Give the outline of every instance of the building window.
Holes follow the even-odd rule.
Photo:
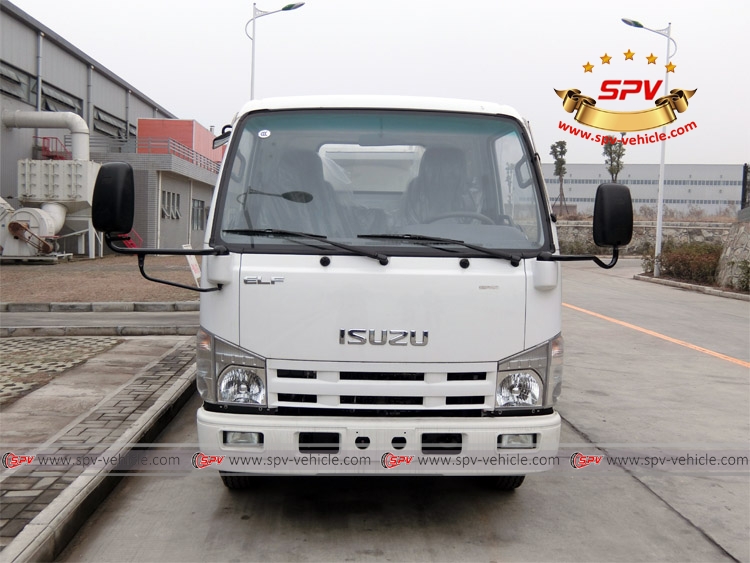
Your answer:
[[[178,220],[181,218],[180,205],[180,194],[174,192],[164,191],[162,192],[161,213],[161,217],[167,219],[173,219]]]
[[[47,111],[66,112],[72,112],[82,116],[83,112],[83,101],[52,86],[43,82],[42,87],[42,108]]]
[[[24,73],[9,66],[4,63],[0,63],[0,89],[3,93],[27,102],[29,101],[29,76]]]
[[[191,226],[192,230],[200,231],[205,230],[206,222],[206,211],[205,202],[202,200],[193,199],[192,203]]]
[[[116,117],[97,108],[95,108],[94,115],[94,121],[93,125],[94,129],[103,134],[114,138],[118,138],[122,139],[126,138],[128,131],[127,123],[124,121]]]

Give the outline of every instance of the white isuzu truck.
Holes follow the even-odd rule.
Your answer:
[[[562,387],[563,342],[561,334],[561,260],[592,260],[608,268],[617,262],[617,247],[628,243],[633,229],[630,191],[623,185],[605,184],[597,189],[593,236],[597,245],[614,247],[609,264],[594,256],[561,256],[539,161],[526,123],[512,108],[484,102],[404,97],[336,96],[267,99],[249,102],[216,141],[229,141],[211,207],[203,250],[125,248],[123,242],[133,223],[133,171],[124,163],[104,164],[98,176],[93,205],[94,224],[115,251],[137,255],[142,274],[148,254],[202,254],[200,329],[197,346],[197,386],[204,403],[196,415],[202,459],[217,466],[229,488],[251,486],[253,474],[414,474],[490,476],[500,490],[519,487],[525,474],[552,468],[558,448],[561,420],[554,407]]]

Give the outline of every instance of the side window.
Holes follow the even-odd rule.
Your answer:
[[[498,199],[504,215],[510,217],[513,223],[521,228],[529,241],[541,244],[543,240],[539,211],[538,195],[533,178],[530,157],[526,152],[520,138],[517,133],[513,131],[495,141],[495,154],[497,161],[497,166],[499,192]]]
[[[180,194],[175,192],[167,191],[163,191],[161,194],[161,217],[167,219],[173,219],[177,220],[181,218],[180,201]]]
[[[221,226],[222,229],[237,229],[248,228],[244,204],[244,198],[250,183],[250,165],[254,143],[254,138],[251,131],[243,130],[232,154],[227,157],[231,159],[231,165],[225,167],[229,176],[227,180],[224,210]]]

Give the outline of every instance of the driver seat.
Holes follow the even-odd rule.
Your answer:
[[[333,187],[324,179],[323,166],[320,156],[311,150],[297,149],[289,149],[281,155],[273,177],[266,183],[261,184],[263,189],[272,193],[281,194],[288,191],[303,191],[313,197],[309,202],[288,201],[281,198],[264,198],[258,202],[256,212],[259,216],[252,222],[260,228],[275,228],[331,236],[345,236],[349,231],[346,216],[338,202]]]
[[[467,176],[466,158],[462,150],[454,147],[433,147],[425,150],[421,160],[417,177],[412,180],[404,195],[402,210],[404,224],[421,224],[447,213],[461,211],[478,211],[467,208],[465,196],[468,192],[469,180]]]

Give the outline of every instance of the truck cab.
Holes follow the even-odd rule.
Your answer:
[[[248,103],[234,121],[210,213],[204,250],[196,383],[204,403],[196,416],[201,452],[221,459],[221,477],[229,488],[251,487],[254,474],[489,475],[501,490],[519,486],[525,474],[552,468],[558,448],[561,420],[554,408],[562,389],[561,266],[554,221],[536,153],[525,121],[509,107],[483,102],[423,98],[334,96],[260,100]],[[597,243],[615,246],[628,242],[624,186],[611,186],[602,198],[594,233]]]

